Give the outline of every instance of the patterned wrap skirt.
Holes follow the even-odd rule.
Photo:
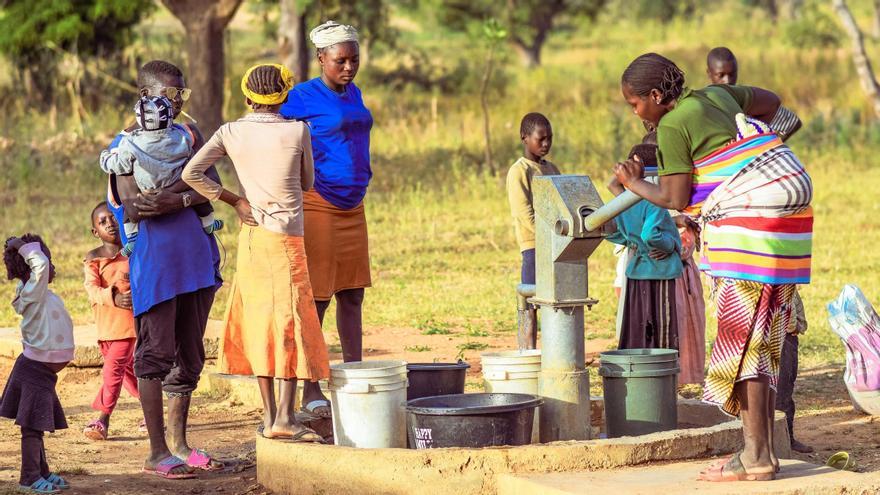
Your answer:
[[[286,235],[269,231],[263,228],[243,225],[239,237],[236,273],[233,280],[231,296],[225,320],[225,332],[221,343],[220,368],[223,373],[315,381],[329,377],[329,357],[318,317],[310,284],[303,237]]]
[[[793,323],[793,299],[796,289],[795,284],[774,285],[751,281],[726,278],[715,278],[715,299],[717,307],[718,333],[713,347],[704,387],[703,400],[721,407],[724,412],[733,416],[739,415],[742,406],[733,391],[737,382],[763,377],[767,377],[774,391],[777,384],[782,347],[786,332]]]
[[[23,355],[19,355],[8,379],[0,401],[0,416],[15,420],[15,424],[23,427],[45,432],[53,432],[58,429],[64,429],[68,427],[63,409],[56,392],[57,374],[42,363],[28,358]]]

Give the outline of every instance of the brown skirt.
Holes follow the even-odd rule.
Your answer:
[[[315,381],[329,377],[329,359],[310,285],[303,238],[271,232],[263,228],[243,225],[239,238],[236,273],[233,282],[220,358],[220,368],[224,373],[282,378],[296,378]]]
[[[367,227],[363,203],[349,210],[340,209],[330,203],[313,190],[303,193],[304,227],[305,246],[312,289],[316,301],[328,301],[336,293],[343,290],[370,287],[371,282]]]

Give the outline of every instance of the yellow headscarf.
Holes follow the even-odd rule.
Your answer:
[[[269,105],[275,105],[283,103],[293,85],[293,75],[291,71],[283,65],[277,64],[257,64],[248,69],[245,73],[241,81],[241,89],[244,95],[256,104]],[[265,95],[260,94],[248,89],[247,82],[251,74],[256,68],[268,65],[279,69],[284,86],[282,91],[276,93]]]

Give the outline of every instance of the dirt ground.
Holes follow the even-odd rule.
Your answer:
[[[194,397],[190,423],[190,440],[192,445],[207,450],[227,463],[227,469],[218,473],[202,473],[198,480],[170,481],[141,473],[140,469],[148,448],[147,438],[136,430],[141,416],[139,403],[124,393],[110,426],[110,439],[105,442],[92,442],[82,436],[81,429],[96,416],[90,405],[100,383],[100,370],[70,368],[61,373],[58,389],[71,428],[47,435],[46,444],[50,467],[65,474],[73,486],[69,494],[133,495],[138,494],[205,494],[254,495],[270,493],[255,481],[254,431],[259,419],[260,410],[232,402],[225,398],[199,394]],[[801,371],[796,398],[799,408],[795,431],[800,440],[815,447],[816,453],[796,457],[814,463],[822,463],[833,453],[844,449],[854,456],[860,471],[880,471],[880,417],[861,416],[851,409],[843,383],[841,370],[825,368]],[[509,347],[513,338],[508,335],[492,335],[469,338],[464,341],[486,344],[485,349],[461,349],[462,337],[455,335],[423,335],[416,329],[376,328],[365,331],[365,357],[369,359],[404,359],[411,362],[453,361],[462,351],[466,361],[470,363],[468,390],[477,389],[479,381],[479,353]],[[0,420],[0,495],[15,493],[19,472],[19,432],[10,420]],[[614,344],[610,341],[596,339],[587,342],[588,355],[594,355]],[[0,386],[11,370],[11,361],[0,361]],[[335,352],[330,357],[337,360],[342,357]],[[328,333],[328,342],[334,341]]]

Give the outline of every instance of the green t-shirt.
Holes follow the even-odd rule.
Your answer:
[[[659,175],[692,173],[694,160],[699,160],[729,143],[737,134],[735,115],[750,107],[753,95],[752,88],[747,86],[725,85],[713,85],[697,90],[686,90],[679,99],[674,109],[661,118],[657,130]]]

